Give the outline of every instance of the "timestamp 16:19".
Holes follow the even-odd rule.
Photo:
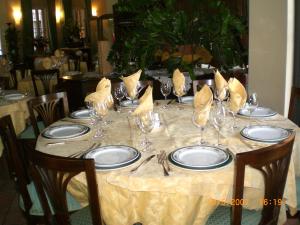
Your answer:
[[[264,205],[270,205],[279,206],[285,203],[284,202],[282,199],[268,199],[264,198],[262,199],[261,200],[261,204]]]

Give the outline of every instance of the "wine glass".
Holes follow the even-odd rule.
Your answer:
[[[90,122],[89,125],[94,126],[96,123],[96,118],[97,120],[96,115],[95,108],[93,106],[93,102],[85,102],[86,106],[86,107],[89,111],[90,118]]]
[[[141,143],[141,146],[144,147],[144,151],[148,151],[148,149],[151,145],[152,144],[147,137],[147,134],[151,132],[153,129],[155,125],[155,117],[153,113],[154,112],[148,112],[144,114],[137,117],[136,122],[138,126],[141,131],[145,135],[144,138]]]
[[[118,105],[117,110],[120,114],[121,111],[121,109],[120,105],[121,101],[124,97],[124,92],[121,86],[120,87],[116,87],[114,90],[114,96],[118,101],[118,103],[119,107]]]
[[[214,92],[214,96],[217,101],[222,103],[223,101],[228,99],[229,95],[229,90],[228,86],[225,86],[220,90],[216,88],[215,88]]]
[[[247,103],[247,109],[249,112],[250,121],[251,121],[253,112],[257,109],[258,105],[258,98],[256,93],[255,92],[253,93],[248,96]]]
[[[234,106],[234,102],[231,101],[233,101],[232,98],[228,97],[230,98],[227,98],[227,109],[230,115],[232,115],[233,119],[232,130],[233,128],[233,130],[237,128],[236,121],[236,113],[237,113],[239,109],[238,108]]]
[[[93,106],[94,111],[96,119],[96,125],[97,129],[95,134],[94,137],[95,138],[100,138],[104,136],[104,131],[101,126],[102,125],[104,125],[104,117],[107,115],[108,111],[107,104],[104,102],[97,102],[99,103],[94,103]]]
[[[138,95],[141,90],[141,86],[140,82],[138,82],[134,90],[133,89],[131,94],[127,92],[129,91],[125,88],[125,92],[124,93],[126,98],[132,102],[132,106],[134,104],[134,100],[138,97]]]
[[[212,114],[212,119],[213,125],[216,129],[218,132],[217,146],[220,146],[220,132],[224,122],[225,122],[226,112],[225,107],[221,104],[217,104],[214,108]]]
[[[206,120],[201,119],[205,116],[206,112],[198,111],[194,111],[192,119],[193,124],[197,127],[200,128],[200,136],[199,145],[201,145],[205,143],[203,140],[203,132],[205,128],[206,122]]]
[[[180,89],[176,91],[175,88],[173,88],[173,92],[176,97],[178,98],[178,102],[181,103],[182,103],[182,96],[186,94],[186,88],[185,84],[182,84],[180,88],[178,88]],[[178,91],[180,92],[177,92]]]
[[[161,82],[160,86],[160,90],[165,99],[165,101],[167,100],[167,96],[169,96],[171,92],[171,85],[170,81],[164,81],[166,82]],[[167,108],[167,104],[165,104],[163,108]]]

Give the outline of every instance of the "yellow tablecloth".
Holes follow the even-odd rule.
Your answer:
[[[151,152],[142,152],[142,159],[130,167],[107,172],[97,171],[97,177],[104,221],[108,225],[117,225],[132,224],[138,221],[148,225],[199,225],[204,224],[208,217],[220,203],[231,203],[234,172],[234,163],[219,169],[207,171],[190,171],[172,165],[170,176],[165,178],[161,165],[157,164],[157,159],[154,159],[133,173],[129,170],[134,167],[151,154],[164,150],[168,153],[180,147],[198,144],[200,131],[192,123],[192,107],[187,105],[178,107],[172,107],[167,110],[160,110],[161,126],[154,129],[148,137],[153,143]],[[67,156],[80,150],[86,149],[94,142],[100,142],[104,145],[117,144],[130,145],[140,150],[140,142],[142,137],[132,118],[128,117],[127,111],[122,113],[110,112],[108,119],[114,122],[105,128],[106,134],[102,140],[93,140],[94,129],[89,134],[73,140],[79,140],[64,145],[46,146],[49,141],[39,136],[36,149],[49,154]],[[259,209],[263,198],[264,186],[262,175],[254,169],[248,168],[246,170],[244,198],[248,201],[244,207],[251,209]],[[284,197],[286,202],[289,207],[295,208],[297,203],[296,198],[294,163],[299,171],[299,161],[298,155],[300,150],[299,141],[299,134],[297,134],[293,156],[288,175]],[[250,147],[241,140],[238,132],[231,132],[226,125],[222,132],[221,143],[227,146],[234,153],[249,151],[266,145],[261,144]],[[84,205],[87,201],[86,184],[83,175],[78,175],[70,186],[70,190]],[[287,128],[299,129],[296,125],[281,116],[277,115],[268,119],[251,121],[256,124],[273,124]],[[217,132],[211,125],[207,125],[204,136],[205,141],[209,144],[216,144]],[[237,118],[237,124],[242,127],[249,124],[249,119]],[[281,212],[279,225],[285,221],[285,207],[283,206]],[[231,118],[226,118],[227,126],[231,125]]]
[[[20,133],[25,129],[26,125],[26,121],[29,117],[29,113],[27,105],[27,101],[32,97],[26,97],[21,100],[17,101],[7,101],[5,102],[1,101],[0,106],[0,117],[7,116],[5,115],[10,115],[15,129],[16,134]],[[2,142],[0,139],[0,156],[2,155],[3,145],[2,146]]]

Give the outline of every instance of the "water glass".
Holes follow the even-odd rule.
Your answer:
[[[203,113],[195,111],[194,111],[192,119],[193,124],[198,128],[200,128],[200,136],[199,145],[201,145],[205,143],[203,140],[203,132],[206,124],[206,120],[205,123],[201,121],[199,121],[199,119],[202,115],[201,114]]]
[[[180,88],[180,93],[176,93],[178,92],[174,89],[176,88],[173,88],[173,94],[178,98],[178,102],[181,103],[182,103],[182,96],[186,94],[186,87],[184,83]]]
[[[123,87],[116,87],[114,90],[114,97],[118,100],[119,106],[120,106],[121,101],[124,97],[124,92],[122,88]],[[120,114],[121,111],[120,110],[120,107],[119,108],[118,106],[117,110]]]
[[[102,129],[102,125],[104,125],[104,117],[107,115],[108,111],[107,104],[104,102],[100,102],[98,103],[94,103],[93,105],[93,109],[96,123],[95,125],[97,129],[95,134],[94,137],[95,138],[100,138],[104,136],[104,130]]]
[[[220,132],[225,121],[226,116],[226,112],[225,107],[221,104],[219,104],[217,103],[213,110],[212,115],[212,119],[213,125],[216,129],[218,133],[217,146],[220,146]]]
[[[148,151],[148,150],[152,143],[149,140],[147,136],[153,129],[155,125],[155,117],[153,113],[154,112],[149,112],[137,117],[136,121],[137,125],[141,131],[145,135],[144,138],[141,143],[141,147],[145,148],[144,149],[144,151]]]
[[[167,96],[169,96],[171,92],[171,83],[168,81],[164,82],[161,82],[160,86],[160,90],[165,99],[166,100],[167,100]]]
[[[248,96],[247,103],[247,110],[249,111],[250,119],[251,120],[253,112],[257,109],[258,105],[259,105],[258,100],[257,94],[255,92],[253,93]]]

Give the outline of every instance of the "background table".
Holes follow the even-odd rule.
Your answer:
[[[219,169],[207,171],[193,171],[171,166],[172,170],[169,177],[165,177],[161,166],[155,158],[132,174],[129,170],[151,154],[164,150],[168,153],[181,147],[197,144],[199,140],[200,130],[192,124],[192,106],[188,105],[180,106],[173,106],[166,110],[160,110],[161,126],[154,130],[148,137],[153,143],[153,151],[142,154],[142,159],[130,167],[107,172],[98,170],[97,174],[103,217],[107,225],[130,224],[139,220],[142,224],[189,225],[204,224],[209,216],[220,203],[230,204],[232,199],[232,192],[234,173],[234,163]],[[128,145],[140,149],[141,136],[132,118],[128,117],[128,113],[124,111],[122,113],[110,112],[108,119],[114,122],[105,128],[106,132],[104,139],[93,140],[93,134],[95,130],[85,136],[78,138],[78,142],[71,142],[65,145],[46,147],[49,140],[39,137],[37,145],[38,150],[54,155],[67,156],[82,149],[87,149],[94,142],[100,142],[104,145],[117,144]],[[260,172],[250,168],[246,168],[244,199],[245,197],[248,203],[244,207],[251,209],[259,209],[263,198],[264,188],[264,182]],[[297,134],[294,147],[293,159],[290,166],[284,196],[286,204],[295,209],[297,203],[296,196],[294,164],[299,171],[299,134]],[[254,149],[240,139],[239,131],[229,132],[229,126],[232,118],[226,118],[227,129],[223,129],[221,143],[226,146],[234,153],[249,151]],[[78,176],[71,186],[70,191],[80,200],[84,203],[87,197],[85,180],[83,176]],[[268,119],[254,120],[250,123],[259,124],[271,124],[299,130],[296,125],[281,116],[277,115]],[[204,134],[205,141],[212,145],[216,144],[217,140],[216,130],[208,124]],[[249,125],[250,119],[237,118],[237,124],[242,127]],[[285,219],[285,209],[283,206],[280,217],[280,225]],[[266,144],[258,144],[255,148],[266,146]],[[156,112],[159,106],[155,108]]]
[[[0,117],[7,116],[5,115],[10,115],[17,135],[19,134],[25,129],[26,125],[26,121],[29,117],[29,113],[27,105],[27,101],[33,97],[24,97],[23,99],[16,101],[6,101],[2,99],[1,98],[0,105]],[[2,146],[2,142],[0,139],[0,156],[2,155],[3,145]],[[11,92],[17,92],[15,91],[4,91],[8,93]]]

